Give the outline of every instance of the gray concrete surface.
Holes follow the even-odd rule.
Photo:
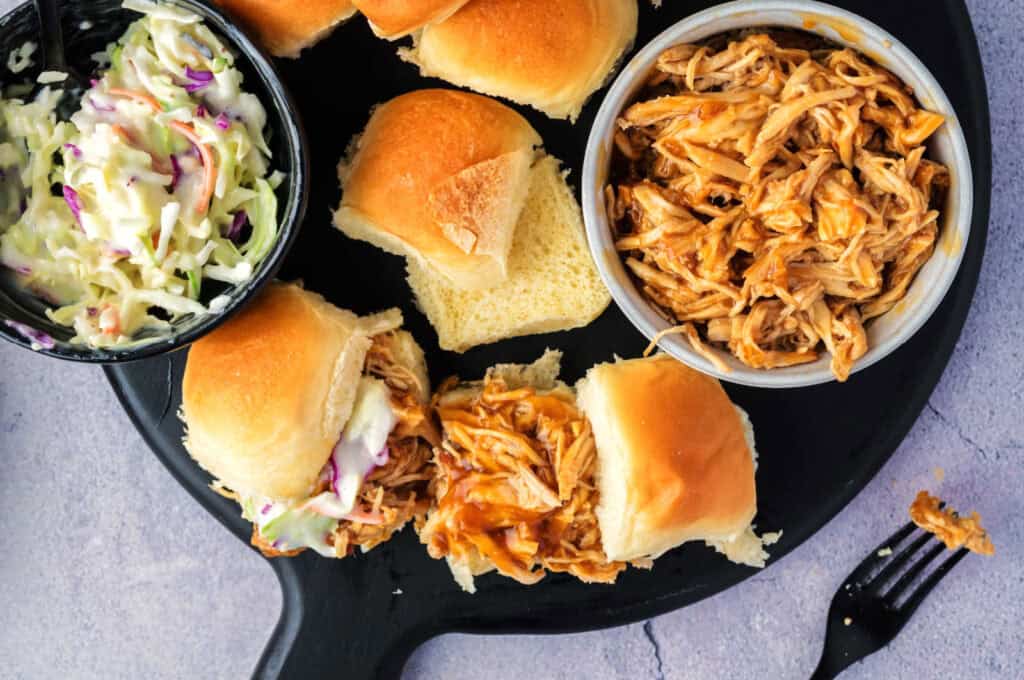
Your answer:
[[[1021,450],[1024,445],[1021,348],[1024,344],[1024,296],[1019,288],[1024,249],[1018,218],[1024,180],[1021,84],[1024,80],[1024,4],[1017,0],[973,0],[969,3],[982,45],[992,102],[996,169],[989,249],[976,301],[952,364],[909,438],[876,479],[836,520],[784,561],[735,588],[692,607],[640,624],[601,632],[559,637],[483,637],[452,635],[429,642],[412,657],[406,678],[805,678],[819,654],[827,603],[842,578],[868,547],[904,521],[906,504],[918,488],[929,486],[984,514],[1000,551],[996,559],[969,558],[925,605],[894,645],[848,671],[848,678],[1024,678],[1024,602]],[[278,616],[281,596],[271,570],[194,504],[152,457],[117,404],[99,369],[56,363],[0,343],[0,608],[0,678],[242,678],[251,670]],[[0,0],[0,11],[14,3]]]

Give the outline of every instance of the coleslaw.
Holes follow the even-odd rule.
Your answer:
[[[390,403],[389,389],[383,381],[364,375],[360,380],[352,413],[342,434],[321,474],[321,486],[326,489],[300,502],[283,502],[252,496],[239,498],[244,518],[255,524],[261,536],[277,550],[285,551],[309,547],[324,556],[337,556],[332,536],[340,521],[349,520],[371,523],[375,520],[358,509],[357,497],[367,476],[376,468],[388,464],[387,440],[398,419]]]
[[[45,87],[33,102],[11,99],[0,102],[3,121],[0,131],[0,262],[15,273],[21,284],[54,305],[47,313],[54,322],[74,328],[73,342],[106,348],[131,346],[165,338],[175,320],[219,312],[228,300],[222,295],[201,297],[205,281],[239,284],[249,280],[278,238],[276,190],[284,176],[270,169],[271,153],[263,132],[268,117],[258,98],[242,89],[243,78],[229,49],[193,14],[174,7],[130,0],[123,7],[144,13],[104,55],[110,66],[87,90],[70,122],[57,122],[55,108],[62,91]]]

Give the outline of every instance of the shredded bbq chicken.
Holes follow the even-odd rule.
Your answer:
[[[420,385],[420,377],[395,359],[393,345],[396,335],[392,332],[375,336],[365,362],[365,374],[384,380],[390,390],[391,404],[398,421],[388,440],[389,457],[387,463],[374,469],[363,482],[351,519],[341,520],[328,542],[333,546],[338,557],[349,556],[356,547],[367,551],[388,540],[408,522],[425,516],[430,504],[427,488],[433,476],[430,467],[433,446],[441,440],[431,417],[428,404],[421,403],[417,395],[428,390],[428,386]],[[258,528],[254,524],[252,542],[267,557],[297,555],[302,550],[278,551],[259,534]],[[312,495],[328,490],[328,482],[324,479]]]
[[[993,555],[995,550],[987,532],[981,525],[981,518],[977,512],[972,512],[969,517],[962,517],[951,508],[942,506],[942,502],[939,498],[932,496],[926,491],[920,491],[909,509],[910,517],[915,524],[926,531],[931,532],[951,550],[964,547],[973,552],[985,555]]]
[[[728,348],[742,363],[755,368],[783,367],[815,361],[823,350],[831,354],[831,370],[839,381],[846,380],[855,362],[869,349],[863,323],[890,310],[904,297],[917,272],[931,256],[937,239],[939,210],[950,181],[947,168],[926,158],[925,140],[943,124],[943,116],[920,109],[908,88],[888,72],[848,49],[807,50],[782,47],[767,34],[754,34],[717,49],[696,44],[675,46],[662,54],[642,96],[619,118],[611,183],[606,188],[606,203],[618,247],[644,295],[683,333],[694,348],[724,371],[729,368],[709,347]]]
[[[384,380],[391,392],[391,405],[399,421],[387,440],[390,454],[387,464],[373,470],[363,484],[357,504],[367,511],[367,517],[376,518],[379,522],[342,521],[334,534],[334,547],[339,556],[349,554],[354,546],[368,550],[389,539],[409,521],[424,516],[430,504],[427,488],[433,476],[430,469],[431,449],[440,439],[426,404],[422,403],[416,395],[429,390],[429,386],[422,386],[414,372],[395,360],[393,349],[395,332],[375,336],[366,360],[365,374]]]
[[[603,552],[595,510],[599,498],[594,481],[596,450],[590,424],[576,407],[571,392],[563,387],[541,393],[529,387],[511,390],[501,378],[487,377],[480,392],[455,389],[454,380],[442,387],[436,400],[444,437],[441,447],[436,450],[437,504],[419,533],[432,558],[447,558],[456,567],[493,569],[522,583],[532,585],[544,577],[546,571],[567,572],[586,582],[612,583],[627,564],[608,561]]]

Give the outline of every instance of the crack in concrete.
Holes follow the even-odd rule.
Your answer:
[[[661,655],[660,646],[654,635],[653,628],[653,620],[648,620],[643,625],[643,631],[645,636],[653,648],[654,657],[656,662],[655,680],[665,680],[663,665],[663,661]]]
[[[983,458],[987,460],[989,456],[987,451],[976,441],[964,433],[958,425],[951,419],[941,412],[928,401],[925,407],[931,412],[945,425],[954,431],[957,436]]]

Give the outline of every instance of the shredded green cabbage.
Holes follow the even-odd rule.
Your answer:
[[[257,97],[242,90],[242,76],[229,49],[193,14],[171,6],[128,0],[123,6],[144,13],[106,53],[111,67],[83,96],[80,110],[67,122],[58,122],[54,111],[62,91],[46,88],[30,103],[8,96],[0,102],[0,263],[14,271],[22,284],[55,305],[48,313],[55,322],[75,328],[73,341],[96,347],[122,347],[160,340],[178,318],[216,313],[200,301],[207,278],[235,285],[249,280],[278,237],[276,188],[283,177],[270,169],[270,152],[263,134],[267,114]],[[210,194],[204,157],[197,145],[204,146],[215,168]],[[232,229],[233,222],[249,227]]]

